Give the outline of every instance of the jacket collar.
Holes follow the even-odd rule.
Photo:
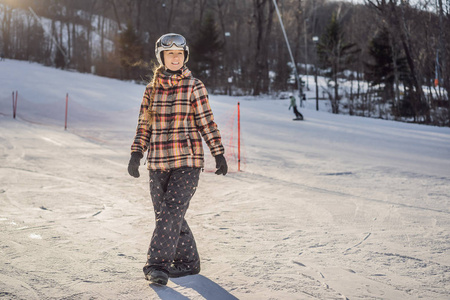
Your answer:
[[[185,65],[181,70],[181,72],[173,73],[164,72],[164,71],[159,74],[159,79],[158,77],[159,84],[162,88],[167,89],[172,87],[178,85],[181,80],[185,78],[191,77],[191,72]]]

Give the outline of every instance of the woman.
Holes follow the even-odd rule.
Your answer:
[[[139,177],[139,165],[144,153],[148,150],[147,158],[150,175],[150,191],[155,213],[155,227],[149,248],[144,270],[145,278],[154,283],[165,285],[169,278],[200,273],[200,260],[193,235],[184,217],[197,186],[200,172],[204,165],[204,156],[201,136],[204,139],[216,161],[217,175],[226,174],[228,170],[220,135],[209,104],[206,88],[201,81],[193,77],[185,65],[189,58],[189,48],[184,37],[178,34],[169,33],[162,36],[157,40],[155,47],[156,57],[160,65],[154,72],[152,82],[147,85],[141,105],[136,135],[131,148],[131,156],[128,167],[129,174],[134,177]]]

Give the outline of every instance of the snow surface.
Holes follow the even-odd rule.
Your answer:
[[[448,299],[450,292],[450,209],[450,129],[334,114],[314,110],[315,104],[308,101],[302,111],[306,121],[292,121],[293,112],[288,110],[289,100],[211,95],[211,104],[223,136],[231,172],[225,176],[215,176],[213,159],[207,154],[205,171],[187,214],[187,219],[194,233],[202,260],[202,274],[170,280],[167,287],[153,286],[143,279],[142,269],[154,224],[154,216],[148,189],[148,174],[142,165],[140,179],[130,177],[126,170],[144,85],[53,69],[34,64],[8,60],[0,64],[0,296],[9,299],[392,299]],[[242,147],[241,172],[237,171],[236,152],[237,136],[236,113],[240,101]],[[18,90],[17,119],[12,119],[12,92]],[[69,96],[68,130],[64,132],[64,116],[66,92]]]

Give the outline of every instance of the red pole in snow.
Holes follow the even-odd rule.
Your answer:
[[[240,102],[238,102],[238,171],[240,171],[240,162],[241,158],[240,147]]]
[[[65,130],[67,130],[67,124],[68,108],[68,92],[66,95],[66,101],[65,116]]]
[[[17,104],[18,95],[18,91],[16,91],[16,94],[14,98],[14,90],[12,93],[12,97],[13,113],[13,117],[15,120],[16,116]]]
[[[15,107],[14,94],[14,90],[12,93],[12,99],[13,113],[13,117],[15,120]]]

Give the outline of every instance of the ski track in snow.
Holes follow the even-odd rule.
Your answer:
[[[237,172],[234,150],[229,145],[227,150],[231,173],[226,176],[214,175],[214,159],[207,154],[205,171],[186,217],[195,235],[202,260],[202,272],[198,275],[170,280],[167,287],[153,286],[143,279],[142,269],[154,222],[154,215],[148,189],[147,171],[142,165],[140,179],[131,178],[126,171],[139,106],[144,87],[103,78],[51,69],[23,62],[7,61],[0,63],[0,216],[0,298],[17,299],[448,299],[450,274],[450,224],[449,213],[450,185],[450,129],[316,112],[313,104],[301,109],[306,121],[293,123],[288,101],[263,98],[211,96],[211,104],[224,139],[237,136],[229,120],[234,113],[237,101],[241,103],[242,166],[244,172]],[[59,116],[64,105],[50,105],[55,95],[65,95],[67,87],[73,95],[69,127],[65,132]],[[18,120],[11,117],[11,92],[19,89]],[[108,100],[108,111],[98,110]],[[78,89],[70,82],[76,82],[84,88]]]

